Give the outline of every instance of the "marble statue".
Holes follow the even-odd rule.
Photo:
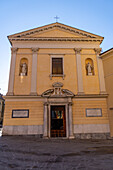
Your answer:
[[[27,74],[27,65],[28,64],[24,63],[22,64],[21,65],[21,71],[20,75],[22,76],[26,76]]]
[[[87,71],[88,75],[92,75],[92,70],[93,68],[89,62],[88,63],[86,66]]]

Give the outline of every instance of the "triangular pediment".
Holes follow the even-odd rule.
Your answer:
[[[63,39],[70,40],[86,40],[90,39],[93,40],[97,40],[102,41],[103,39],[103,37],[97,35],[75,28],[59,23],[55,22],[57,23],[55,23],[40,27],[30,30],[15,34],[8,36],[8,37],[10,41],[13,40],[34,40],[32,39],[37,40],[55,40],[56,38],[57,42],[59,40],[65,40]]]
[[[77,33],[72,33],[68,30],[67,32],[67,30],[63,30],[59,28],[52,28],[52,29],[37,33],[32,34],[30,35],[26,35],[26,37],[34,37],[32,38],[39,37],[49,37],[47,38],[54,37],[58,37],[56,38],[63,37],[78,37],[76,38],[81,37],[88,37],[85,35],[81,35]]]

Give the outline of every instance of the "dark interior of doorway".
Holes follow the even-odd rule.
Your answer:
[[[65,106],[51,106],[51,137],[66,137],[66,123],[65,110]]]

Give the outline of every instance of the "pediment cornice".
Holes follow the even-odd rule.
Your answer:
[[[51,37],[45,37],[31,38],[32,37],[28,38],[29,37],[25,38],[26,37],[22,38],[19,38],[15,37],[13,38],[9,38],[10,42],[13,41],[78,41],[93,42],[98,42],[102,43],[102,39],[87,38],[75,38],[71,37],[70,38],[68,37],[64,37],[66,38],[62,37],[58,38],[57,36],[57,38],[55,37],[49,38]]]
[[[11,41],[9,42],[14,41],[100,41],[100,43],[102,42],[103,38],[103,37],[97,35],[81,30],[75,28],[59,23],[52,23],[54,24],[50,24],[45,26],[40,27],[30,30],[15,34],[8,36],[8,39]],[[50,30],[55,29],[55,28],[72,34],[72,35],[75,34],[81,36],[79,37],[50,37],[35,37],[35,34],[38,33],[42,33],[46,31],[46,32]],[[32,35],[34,35],[34,37],[29,37]]]

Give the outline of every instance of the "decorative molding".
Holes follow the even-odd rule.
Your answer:
[[[56,38],[52,37],[47,38],[49,37],[41,37],[37,38],[39,37],[33,38],[31,37],[27,38],[29,37],[25,38],[18,38],[14,37],[16,38],[9,38],[10,41],[76,41],[91,42],[98,42],[102,43],[102,39],[96,39],[92,38],[88,39],[87,37],[85,38],[76,38],[70,37],[72,38],[65,37],[67,38],[61,37],[62,38],[58,37],[59,38],[54,37]]]
[[[13,96],[15,94],[12,92],[8,92],[7,91],[6,96]]]
[[[33,53],[37,53],[39,50],[39,48],[32,48],[32,51]]]
[[[38,95],[37,92],[30,92],[30,95],[33,96],[37,96]]]
[[[46,91],[42,94],[42,97],[74,97],[75,95],[70,91],[66,89],[61,89],[61,91],[56,92],[58,93],[53,93],[55,92],[54,89],[50,89]]]
[[[49,76],[51,81],[52,79],[52,77],[62,77],[63,81],[65,79],[63,78],[67,75],[63,74],[51,74]]]
[[[68,105],[71,106],[74,104],[71,102],[69,102]]]
[[[94,50],[97,56],[98,55],[99,55],[102,49],[100,48],[94,48]]]
[[[46,90],[46,91],[42,93],[42,97],[74,97],[75,96],[74,93],[73,93],[70,91],[66,89],[62,89],[61,87],[63,87],[63,84],[59,82],[55,82],[57,83],[53,83],[53,85],[54,89],[52,89]]]
[[[74,93],[73,93],[70,91],[66,89],[62,89],[63,93],[67,96],[73,97],[72,96],[74,97],[75,96]]]
[[[51,85],[54,87],[63,87],[63,83],[59,82],[56,82]]]
[[[48,96],[49,97],[54,91],[54,89],[48,89],[50,90],[46,90],[46,91],[42,93],[42,97],[44,97]]]
[[[77,95],[73,98],[91,98],[89,99],[94,98],[107,98],[108,96],[108,94],[80,94],[82,95]]]
[[[11,50],[12,53],[16,53],[18,50],[18,48],[16,48],[12,47]]]
[[[75,54],[80,54],[80,53],[82,49],[80,48],[74,48]]]
[[[48,102],[46,102],[45,101],[44,106],[48,106]]]

